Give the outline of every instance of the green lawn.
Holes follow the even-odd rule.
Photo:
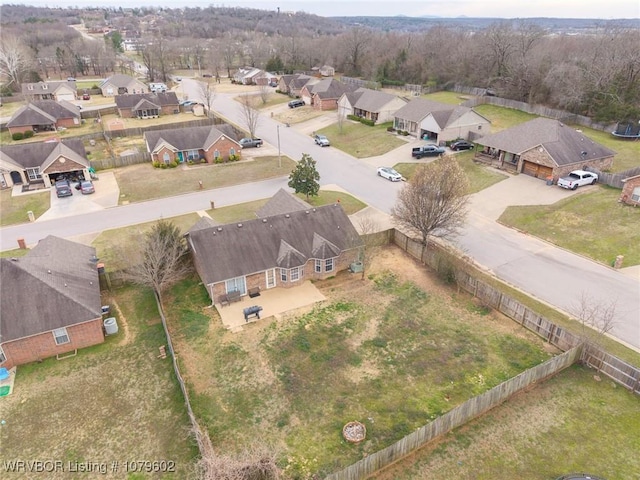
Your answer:
[[[330,139],[332,146],[358,158],[364,158],[381,155],[386,153],[407,143],[400,139],[394,134],[386,132],[387,127],[391,125],[390,123],[378,125],[372,127],[356,122],[345,120],[342,127],[342,132],[337,124],[321,129],[317,133],[324,134]]]
[[[320,190],[317,196],[311,197],[307,200],[305,195],[299,193],[297,196],[308,203],[315,207],[339,202],[347,215],[351,215],[365,208],[367,205],[354,197],[346,193],[328,190]]]
[[[590,139],[607,147],[613,150],[617,153],[614,158],[613,167],[609,170],[612,172],[620,172],[628,170],[632,168],[640,166],[640,142],[636,141],[622,140],[614,137],[611,133],[579,126],[574,127],[581,129]]]
[[[157,476],[125,474],[124,460],[175,461],[175,473],[161,474],[162,479],[190,479],[197,453],[192,437],[182,395],[174,376],[170,358],[162,360],[157,358],[159,346],[167,344],[151,291],[128,287],[114,291],[111,296],[103,296],[102,303],[111,305],[113,315],[118,319],[119,333],[109,336],[103,344],[79,350],[76,356],[60,360],[53,358],[18,367],[13,393],[1,399],[3,424],[0,432],[3,459],[26,459],[71,462],[105,462],[112,473],[112,462],[120,461],[119,475],[106,474],[105,478],[161,478]],[[48,479],[97,478],[103,475],[80,475],[50,471],[41,476]],[[34,478],[39,475],[25,473],[16,475],[3,471],[3,478]],[[114,309],[116,301],[122,311]]]
[[[295,162],[286,156],[282,156],[280,167],[278,156],[257,157],[256,160],[214,165],[198,165],[182,168],[164,169],[154,168],[150,163],[140,164],[114,170],[121,194],[120,202],[135,202],[193,192],[199,190],[199,181],[203,182],[203,189],[210,189],[258,181],[281,176],[288,175],[295,166]]]
[[[529,114],[518,110],[487,104],[483,104],[473,107],[475,111],[484,116],[491,121],[491,133],[496,133],[539,117],[537,115]]]
[[[511,322],[478,306],[469,298],[438,287],[423,289],[387,271],[379,272],[365,281],[345,273],[315,284],[329,300],[302,314],[285,316],[282,320],[264,319],[242,332],[232,334],[224,329],[206,308],[209,301],[198,279],[183,282],[172,293],[168,318],[181,352],[194,410],[211,435],[214,447],[232,452],[238,451],[255,441],[280,446],[280,464],[291,478],[307,478],[317,472],[320,478],[390,444],[461,402],[550,357],[542,341]],[[358,445],[348,445],[340,436],[341,427],[350,420],[358,420],[366,424],[368,440]],[[421,282],[419,267],[410,267],[401,273]]]
[[[473,160],[473,152],[466,151],[448,157],[456,160],[468,176],[470,184],[470,194],[476,193],[486,188],[507,178],[507,176],[483,166],[476,164]],[[406,178],[409,179],[412,177],[415,170],[422,163],[399,163],[393,167]]]
[[[509,206],[499,220],[503,224],[514,227],[571,251],[584,255],[610,266],[617,255],[624,255],[624,266],[640,264],[640,210],[617,203],[621,191],[600,185],[594,192],[575,195],[552,205],[542,206]]]
[[[455,105],[459,105],[472,96],[468,95],[461,94],[457,92],[449,91],[441,91],[437,92],[424,95],[421,97],[432,101],[436,101],[442,103]]]
[[[554,479],[571,472],[584,472],[610,479],[633,479],[640,470],[640,421],[638,396],[614,384],[602,375],[602,381],[595,380],[596,371],[574,365],[552,378],[509,400],[486,415],[455,430],[439,442],[429,445],[375,477],[378,480],[447,480],[455,478],[485,480],[527,480]]]
[[[0,191],[0,226],[4,226],[22,223],[27,223],[29,220],[27,212],[32,211],[36,219],[50,208],[50,193],[49,188],[40,192],[17,196],[11,196],[12,189],[4,189]]]

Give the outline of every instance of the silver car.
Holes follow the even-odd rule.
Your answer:
[[[382,177],[394,182],[397,181],[401,181],[402,179],[402,175],[400,174],[394,169],[390,167],[379,167],[377,170],[377,174]]]

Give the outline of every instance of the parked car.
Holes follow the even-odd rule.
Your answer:
[[[298,107],[305,106],[305,104],[304,100],[300,99],[297,99],[293,100],[288,103],[289,108],[296,108]]]
[[[73,194],[70,184],[68,180],[57,180],[54,185],[55,185],[56,194],[58,198],[63,197],[74,195]]]
[[[243,149],[246,148],[251,148],[255,147],[258,148],[262,146],[263,144],[263,140],[259,138],[243,138],[239,140],[239,142]]]
[[[558,180],[557,185],[563,188],[574,190],[580,186],[587,185],[592,185],[596,183],[598,179],[598,175],[594,173],[581,170],[577,170],[570,172],[568,176],[563,177]]]
[[[428,156],[437,156],[444,153],[445,149],[434,144],[428,144],[423,146],[412,148],[412,156],[418,159]]]
[[[90,94],[86,93],[85,92],[82,96],[82,100],[90,100]]]
[[[474,148],[476,146],[472,143],[467,141],[461,140],[462,141],[457,141],[450,144],[450,149],[454,151],[469,150]]]
[[[321,147],[330,146],[330,142],[326,136],[317,134],[314,137],[315,143]]]
[[[80,190],[82,194],[91,194],[95,192],[94,184],[90,181],[85,180],[80,182]]]
[[[175,76],[175,81],[177,82],[181,82],[182,78],[183,77],[178,77],[180,76],[176,77]]]
[[[213,75],[209,73],[206,73],[202,74],[202,77],[205,78],[212,78],[213,76]]]
[[[382,177],[394,182],[397,181],[401,181],[402,179],[402,175],[401,175],[394,169],[390,167],[379,167],[377,170],[377,174]]]

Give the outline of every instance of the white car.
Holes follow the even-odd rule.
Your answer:
[[[402,175],[398,173],[395,169],[388,167],[379,167],[377,170],[377,174],[382,177],[394,182],[397,181],[401,181],[402,179]]]

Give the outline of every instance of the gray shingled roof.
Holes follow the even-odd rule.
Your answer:
[[[84,145],[82,141],[78,139],[66,139],[59,142],[35,142],[17,145],[0,145],[0,159],[24,168],[32,168],[45,165],[49,159],[62,155],[69,159],[88,167],[89,163],[86,157],[86,153]]]
[[[575,164],[590,160],[612,157],[616,152],[591,140],[582,133],[577,131],[573,128],[565,125],[557,120],[540,117],[494,134],[488,135],[476,140],[478,144],[519,155],[535,147],[544,147],[558,166]]]
[[[295,211],[304,210],[312,208],[309,204],[291,193],[281,188],[274,196],[270,198],[268,202],[259,209],[256,213],[257,218],[261,218],[288,213]]]
[[[42,95],[53,94],[59,89],[64,86],[65,86],[74,91],[77,90],[76,82],[60,81],[47,81],[49,82],[26,83],[22,84],[22,95]]]
[[[52,100],[37,100],[31,102],[17,110],[11,118],[7,125],[9,127],[25,126],[54,124],[58,119],[75,118],[80,118],[79,108],[69,102],[63,100],[59,102]]]
[[[259,272],[279,266],[289,268],[301,265],[311,258],[330,258],[336,256],[337,252],[355,248],[362,244],[361,239],[339,203],[265,218],[194,231],[189,234],[189,242],[204,283],[209,284],[220,282],[228,279]]]
[[[332,78],[326,78],[313,85],[309,88],[311,95],[317,95],[322,99],[337,99],[344,93],[353,91],[355,87],[341,82]]]
[[[211,218],[207,216],[203,216],[187,231],[190,233],[194,231],[214,227],[220,225],[220,224]]]
[[[379,113],[389,102],[399,97],[385,92],[368,89],[362,89],[361,93],[355,102],[352,106],[367,112]]]
[[[181,151],[201,149],[207,149],[221,137],[224,136],[234,141],[236,141],[213,126],[198,127],[152,131],[145,132],[143,136],[147,145],[148,151],[153,152],[164,143],[168,144],[177,151]],[[239,143],[237,148],[240,149]]]
[[[175,92],[166,92],[164,93],[155,93],[132,94],[116,95],[115,100],[116,104],[119,109],[133,109],[142,101],[147,101],[151,103],[151,106],[160,107],[170,105],[179,106],[179,101]]]
[[[96,252],[94,248],[49,235],[23,257],[19,257],[16,261],[6,258],[0,259],[0,278],[2,285],[0,292],[0,344],[25,337],[101,318],[101,301],[98,275],[96,264],[91,261]]]
[[[132,83],[136,82],[135,78],[131,76],[123,74],[116,74],[109,77],[102,82],[99,86],[99,88],[103,88],[103,86],[110,84],[118,88],[127,88]]]
[[[426,117],[429,113],[453,111],[457,106],[442,103],[420,98],[415,98],[410,101],[395,113],[395,117],[414,122],[419,122]]]

